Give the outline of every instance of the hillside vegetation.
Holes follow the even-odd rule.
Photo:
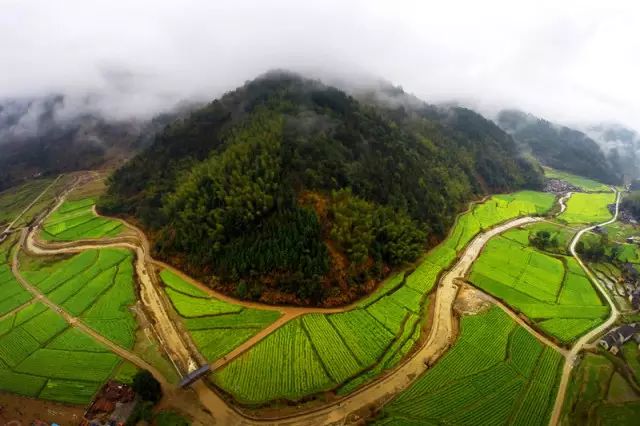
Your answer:
[[[617,184],[621,182],[622,173],[611,165],[615,162],[609,161],[596,142],[583,133],[579,131],[552,123],[529,114],[514,110],[507,110],[500,112],[497,121],[498,125],[513,136],[515,140],[526,148],[544,165],[557,169],[598,180],[610,184]]]
[[[169,126],[157,136],[151,146],[113,174],[107,194],[97,204],[102,212],[131,216],[153,236],[155,254],[237,296],[291,303],[342,304],[367,292],[394,267],[415,260],[426,247],[442,239],[457,213],[472,199],[488,193],[505,192],[524,187],[536,188],[542,183],[541,171],[518,157],[514,141],[491,122],[470,111],[458,108],[440,110],[425,104],[392,108],[361,102],[332,87],[287,73],[271,73],[247,84]]]

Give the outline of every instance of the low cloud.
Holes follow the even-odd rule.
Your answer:
[[[640,6],[633,2],[557,1],[514,2],[489,0],[484,2],[366,1],[343,1],[303,2],[291,0],[214,2],[193,0],[181,2],[141,0],[133,2],[68,0],[61,2],[26,0],[4,0],[0,17],[0,50],[4,64],[0,85],[0,98],[33,97],[54,94],[65,94],[65,108],[92,109],[112,118],[148,117],[185,100],[207,101],[272,68],[297,70],[326,80],[337,79],[363,85],[366,80],[385,79],[431,103],[457,101],[489,114],[505,107],[516,107],[558,122],[573,124],[613,121],[640,128],[640,86],[636,83],[640,70],[640,26]]]

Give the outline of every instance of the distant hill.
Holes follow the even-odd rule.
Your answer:
[[[520,157],[514,140],[492,122],[469,110],[458,108],[436,108],[405,94],[400,88],[387,87],[358,93],[355,98],[336,88],[289,73],[273,72],[250,82],[170,125],[155,137],[154,143],[113,174],[107,195],[98,204],[102,211],[134,218],[153,237],[155,254],[240,297],[259,298],[263,301],[331,305],[345,303],[365,293],[392,268],[414,260],[429,246],[445,236],[457,213],[473,199],[489,193],[539,187],[543,181],[540,169]]]
[[[610,163],[598,144],[584,133],[564,126],[558,125],[526,113],[515,110],[505,110],[500,112],[497,118],[497,124],[510,135],[544,165],[601,181],[610,184],[620,184],[624,173]]]
[[[598,143],[614,168],[624,173],[626,182],[640,177],[640,135],[635,131],[618,124],[608,123],[602,123],[600,124],[586,127],[585,131],[594,141]]]
[[[37,175],[44,175],[99,167],[117,164],[148,144],[154,133],[176,117],[175,113],[162,115],[151,120],[131,120],[113,121],[81,110],[76,113],[70,113],[65,107],[65,97],[61,95],[53,95],[40,98],[22,99],[6,99],[0,102],[0,190]]]

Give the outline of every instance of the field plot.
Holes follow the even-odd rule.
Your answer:
[[[194,342],[203,356],[212,362],[222,357],[266,327],[280,317],[280,313],[276,311],[249,309],[210,297],[207,293],[189,283],[166,268],[159,274],[165,286],[165,290],[175,309],[182,319]]]
[[[574,193],[567,202],[567,209],[557,217],[569,223],[602,223],[613,217],[608,209],[607,205],[615,203],[616,195],[612,192],[608,193],[597,193],[593,194],[585,193]]]
[[[587,192],[606,192],[610,191],[610,187],[600,182],[576,175],[561,171],[548,168],[544,168],[545,177],[565,181]]]
[[[535,424],[546,425],[554,402],[562,358],[557,352],[545,347],[524,329],[520,327],[501,310],[495,307],[488,311],[474,316],[463,317],[461,324],[461,336],[450,351],[409,388],[384,407],[383,412],[377,423],[386,425],[407,424],[453,424],[460,425]]]
[[[608,308],[600,299],[594,287],[575,260],[569,256],[549,255],[525,244],[527,240],[523,235],[528,235],[528,229],[519,229],[510,231],[491,240],[473,266],[469,279],[475,285],[523,314],[536,323],[541,330],[565,343],[570,343],[590,329],[596,326],[608,313]]]
[[[48,187],[53,183],[54,179],[39,179],[30,181],[22,185],[0,192],[0,227],[11,222]],[[21,226],[29,222],[40,209],[45,205],[50,202],[53,196],[62,185],[64,179],[59,179],[58,183],[54,184],[33,207],[22,216],[15,225]]]
[[[130,349],[134,344],[137,325],[135,318],[128,308],[135,300],[133,277],[132,256],[130,252],[120,249],[102,249],[100,250],[88,250],[64,260],[47,264],[29,263],[23,273],[26,279],[46,294],[48,298],[74,316],[81,318],[84,323],[115,343]]]
[[[31,305],[6,318],[0,322],[0,390],[28,396],[71,403],[84,404],[88,403],[99,388],[111,375],[115,367],[121,362],[120,358],[80,331],[70,328],[59,315],[38,302]]]
[[[10,241],[8,240],[0,245],[0,317],[19,307],[32,299],[31,294],[19,284],[11,272],[9,255]]]
[[[574,369],[568,387],[560,423],[564,425],[635,425],[640,414],[640,398],[621,374],[616,371],[616,366],[605,356],[588,352]]]
[[[93,207],[95,204],[94,198],[82,198],[84,199],[66,201],[46,219],[41,234],[41,239],[52,241],[71,241],[81,239],[91,239],[116,236],[122,233],[125,229],[124,225],[119,221],[97,216],[93,212]]]

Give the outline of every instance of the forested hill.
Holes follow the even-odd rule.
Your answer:
[[[359,101],[339,90],[289,73],[268,73],[170,125],[156,137],[152,145],[116,172],[111,179],[109,189],[98,206],[105,213],[131,216],[153,236],[155,254],[240,297],[259,298],[264,301],[332,305],[345,303],[369,291],[392,268],[415,260],[427,246],[442,238],[458,213],[470,200],[489,193],[539,187],[542,181],[540,169],[519,158],[514,141],[490,121],[467,109],[440,110],[421,103],[408,105]]]
[[[553,168],[566,171],[612,184],[620,184],[622,179],[622,173],[609,162],[597,143],[582,132],[552,123],[517,110],[504,110],[498,115],[497,122],[500,127],[512,135],[514,139],[528,150],[543,164]]]

